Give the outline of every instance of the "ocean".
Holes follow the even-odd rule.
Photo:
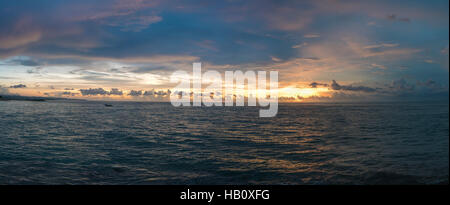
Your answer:
[[[174,107],[169,103],[133,102],[108,102],[112,107],[103,106],[106,102],[57,100],[40,102],[20,101],[0,101],[0,184],[201,184],[205,185],[222,184],[306,184],[311,185],[334,184],[433,184],[448,183],[449,171],[449,102],[426,102],[352,103],[280,104],[277,117],[270,118],[258,118],[259,107]]]

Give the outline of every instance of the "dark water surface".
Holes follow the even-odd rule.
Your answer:
[[[105,107],[102,102],[50,101],[46,102],[0,101],[0,184],[383,184],[448,183],[449,163],[449,103],[367,103],[345,104],[281,104],[276,118],[258,118],[258,107],[176,108],[167,103],[112,102],[113,107]]]

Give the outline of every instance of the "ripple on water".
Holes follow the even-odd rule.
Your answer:
[[[38,102],[0,101],[0,184],[397,184],[448,183],[448,103],[410,103],[296,104],[280,105],[279,114],[274,118],[258,118],[258,107],[175,108],[168,103],[149,103],[115,102],[113,107],[105,107],[103,102],[82,102],[60,101]]]

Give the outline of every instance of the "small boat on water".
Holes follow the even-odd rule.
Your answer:
[[[112,107],[112,105],[110,104],[103,104],[107,107]]]

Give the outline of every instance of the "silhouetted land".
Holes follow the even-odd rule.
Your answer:
[[[56,100],[69,100],[71,99],[62,98],[44,97],[27,96],[11,95],[0,95],[0,101],[7,101],[11,100],[22,101],[39,101]]]

